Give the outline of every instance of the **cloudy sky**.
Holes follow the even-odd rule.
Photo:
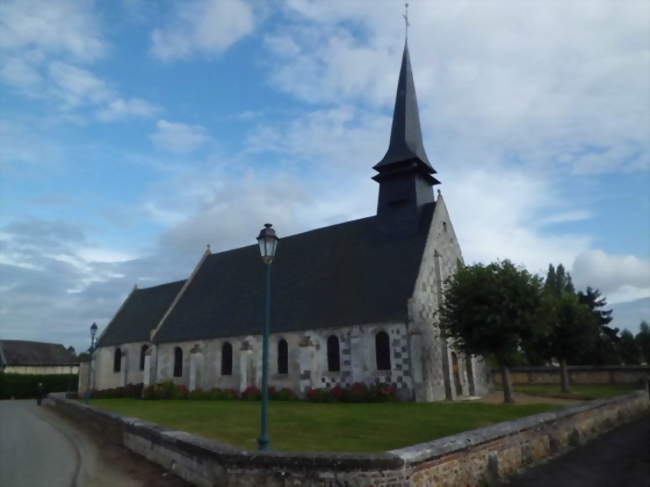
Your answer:
[[[404,34],[400,0],[190,0],[182,2],[150,0],[70,1],[0,0],[0,338],[45,340],[86,348],[90,323],[105,327],[134,284],[144,287],[187,277],[209,242],[214,251],[251,244],[264,221],[272,221],[282,236],[375,213],[377,188],[371,168],[386,152]],[[565,264],[579,287],[596,286],[621,313],[615,324],[637,330],[640,319],[650,319],[650,171],[648,135],[650,130],[650,3],[646,1],[411,0],[409,42],[427,152],[436,170],[468,263],[508,258],[542,274],[550,262]]]

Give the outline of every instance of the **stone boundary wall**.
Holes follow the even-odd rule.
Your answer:
[[[568,366],[569,379],[572,384],[643,384],[650,379],[650,366]],[[510,371],[513,385],[550,384],[561,384],[560,367],[514,367]],[[501,372],[495,370],[492,374],[495,384],[501,384]]]
[[[80,402],[51,396],[47,405],[77,421],[85,423],[104,438],[124,446],[199,486],[250,487],[310,486],[327,487],[369,487],[480,486],[498,481],[544,458],[580,444],[587,439],[650,412],[650,402],[647,391],[639,391],[613,398],[591,402],[495,425],[384,453],[343,453],[251,452],[144,421],[99,409]]]

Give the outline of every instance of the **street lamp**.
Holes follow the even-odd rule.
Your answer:
[[[95,338],[98,327],[97,327],[96,323],[93,323],[90,328],[91,341],[89,351],[88,374],[87,388],[86,395],[86,400],[90,399],[91,391],[92,369],[92,355],[94,350],[95,342]]]
[[[276,253],[278,242],[278,238],[270,223],[266,223],[257,238],[261,254],[262,260],[266,266],[266,291],[265,324],[263,337],[262,376],[262,398],[261,421],[261,433],[258,439],[259,451],[265,451],[270,449],[270,437],[268,433],[268,354],[271,316],[271,265]]]

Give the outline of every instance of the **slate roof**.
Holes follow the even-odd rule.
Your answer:
[[[404,321],[407,317],[407,301],[412,295],[435,203],[424,205],[418,232],[409,236],[388,235],[380,230],[375,216],[331,226],[280,239],[276,260],[272,266],[272,332],[295,331],[387,321]],[[171,342],[262,333],[265,289],[265,267],[260,258],[257,244],[207,256],[154,338],[154,342]]]
[[[168,309],[186,281],[183,280],[148,288],[136,289],[129,295],[98,341],[97,347],[116,345],[150,340],[150,331],[156,327],[164,314]]]
[[[65,348],[62,344],[58,344],[41,342],[16,340],[0,340],[0,360],[3,366],[43,366],[66,365],[75,365],[79,363],[76,357]]]

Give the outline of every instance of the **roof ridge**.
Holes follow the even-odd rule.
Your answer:
[[[181,279],[174,281],[164,283],[144,288],[138,288],[135,290],[136,292],[143,291],[147,291],[158,288],[173,285],[177,285],[183,282],[187,281],[187,278],[183,279]]]

